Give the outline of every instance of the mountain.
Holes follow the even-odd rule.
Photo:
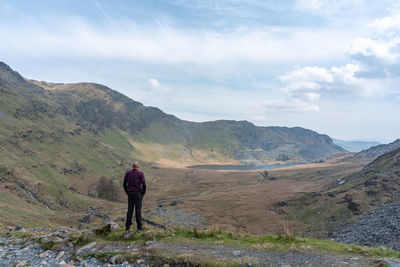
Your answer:
[[[97,199],[88,196],[119,200],[120,180],[125,170],[130,167],[132,160],[141,159],[144,170],[156,168],[155,163],[172,167],[206,163],[273,162],[278,161],[307,162],[345,151],[334,143],[331,138],[308,129],[280,127],[258,127],[246,121],[218,121],[199,123],[184,121],[157,108],[145,106],[105,86],[92,83],[77,83],[73,84],[51,83],[28,80],[4,63],[0,63],[0,224],[2,218],[18,221],[24,216],[30,218],[29,223],[41,225],[44,213],[64,219],[71,219],[60,213],[51,213],[56,210],[79,211],[90,205],[100,206]],[[21,199],[26,200],[27,205],[20,205]]]
[[[363,150],[365,150],[373,146],[381,145],[380,144],[380,143],[376,141],[346,141],[333,138],[333,143],[345,149],[350,152],[359,152]]]
[[[294,199],[290,199],[292,216],[296,216],[305,222],[313,230],[320,229],[322,236],[329,232],[334,232],[351,224],[358,219],[369,212],[374,211],[386,204],[395,202],[400,200],[400,148],[398,148],[379,156],[359,171],[332,180],[330,185],[319,191],[306,194]]]
[[[356,158],[376,158],[384,154],[394,150],[398,148],[400,148],[400,139],[397,139],[391,143],[374,146],[368,149],[361,151],[353,156]]]
[[[29,81],[3,64],[1,73],[4,86],[8,86],[8,92],[26,100],[21,106],[3,113],[20,118],[39,119],[59,117],[73,124],[74,131],[79,132],[83,131],[93,134],[105,133],[109,131],[116,131],[123,132],[140,157],[148,161],[157,161],[161,159],[166,159],[185,162],[223,162],[237,160],[244,162],[267,159],[272,160],[283,158],[298,162],[311,161],[334,154],[343,153],[343,149],[333,143],[331,137],[298,127],[293,128],[281,127],[258,127],[246,121],[218,121],[198,123],[183,121],[156,108],[145,106],[107,87],[91,83],[63,84],[55,84],[43,82]],[[26,99],[26,94],[31,94],[35,97]]]

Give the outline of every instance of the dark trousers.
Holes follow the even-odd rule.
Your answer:
[[[128,209],[126,221],[125,227],[126,225],[126,230],[130,230],[129,229],[132,223],[132,220],[133,210],[135,210],[135,214],[137,226],[138,230],[142,230],[141,214],[142,204],[142,194],[139,192],[128,192]]]

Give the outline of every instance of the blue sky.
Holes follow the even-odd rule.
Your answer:
[[[38,0],[34,1],[0,0],[0,59],[28,78],[53,82],[75,82],[88,81],[104,84],[146,105],[158,107],[185,120],[202,121],[221,119],[247,120],[261,126],[301,126],[345,140],[376,140],[387,142],[400,137],[400,91],[399,87],[400,63],[400,4],[396,1],[329,0],[223,1],[166,1],[110,1]]]

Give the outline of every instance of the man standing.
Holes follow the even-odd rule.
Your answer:
[[[126,231],[129,231],[132,221],[133,210],[135,209],[135,214],[138,232],[142,231],[141,213],[142,203],[142,199],[146,191],[146,187],[145,178],[143,172],[139,171],[139,162],[135,161],[133,164],[133,169],[126,172],[124,179],[123,185],[125,192],[128,196],[128,208],[126,222],[125,227],[126,225]]]

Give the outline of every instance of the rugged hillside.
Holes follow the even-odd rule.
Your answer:
[[[331,139],[325,135],[321,135],[313,131],[298,127],[294,128],[278,127],[258,127],[246,121],[218,121],[199,123],[184,121],[167,114],[156,108],[146,107],[104,86],[89,83],[71,84],[52,84],[41,82],[34,82],[50,92],[62,106],[65,115],[76,121],[78,125],[94,133],[114,128],[128,133],[132,138],[131,143],[137,150],[142,158],[148,161],[172,161],[185,163],[224,162],[237,160],[247,163],[259,162],[263,160],[272,161],[282,159],[300,162],[310,161],[345,151],[333,144]]]
[[[115,130],[126,133],[131,145],[142,158],[148,161],[160,161],[165,159],[184,162],[224,162],[238,160],[249,163],[253,160],[264,161],[287,160],[301,162],[311,161],[331,155],[344,152],[344,150],[333,143],[331,138],[303,128],[269,127],[257,127],[247,121],[220,121],[197,123],[183,121],[156,108],[146,107],[104,86],[90,83],[68,84],[52,84],[44,82],[28,81],[2,63],[1,71],[2,82],[14,96],[23,97],[30,93],[36,96],[26,100],[23,106],[11,108],[5,114],[20,118],[42,119],[57,116],[74,124],[74,131],[80,132],[84,131],[88,133],[97,135],[111,130]],[[3,94],[2,98],[7,102],[7,98]]]
[[[400,148],[400,139],[398,139],[393,142],[388,144],[385,144],[374,146],[368,149],[361,151],[353,156],[356,158],[374,158],[374,159],[384,154],[394,150],[398,148]]]
[[[381,143],[374,141],[346,141],[337,139],[333,139],[334,144],[335,144],[345,149],[350,152],[359,152],[363,150],[369,149],[370,147],[380,145]]]
[[[400,148],[382,155],[366,166],[360,171],[343,177],[339,177],[330,187],[321,191],[304,194],[298,198],[289,200],[287,208],[291,216],[296,215],[298,219],[302,220],[311,228],[320,229],[322,236],[330,231],[335,231],[350,224],[359,218],[366,212],[374,211],[385,204],[394,202],[400,200]]]

